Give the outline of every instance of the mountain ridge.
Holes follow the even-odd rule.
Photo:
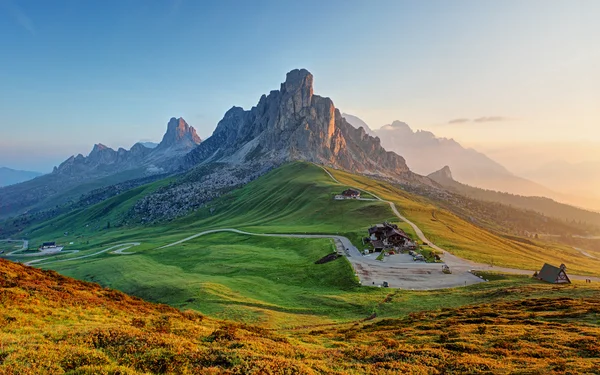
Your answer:
[[[201,141],[194,128],[190,126],[181,118],[172,118],[167,125],[166,132],[160,144],[154,148],[149,148],[138,142],[129,149],[119,148],[115,150],[101,143],[95,144],[87,156],[80,154],[71,156],[59,165],[54,168],[52,172],[32,180],[9,186],[0,189],[0,216],[5,217],[25,212],[32,209],[47,208],[59,204],[70,197],[62,198],[61,202],[55,202],[51,199],[62,194],[70,194],[75,198],[96,188],[133,179],[171,172],[175,170],[178,160],[197,145]]]
[[[305,69],[296,69],[289,72],[278,90],[273,90],[267,95],[262,95],[257,105],[246,111],[239,107],[232,107],[218,124],[213,134],[185,157],[184,166],[189,168],[201,163],[216,162],[241,163],[252,160],[266,160],[279,162],[301,160],[320,163],[363,173],[403,178],[412,177],[412,173],[407,166],[404,158],[383,148],[379,139],[369,136],[364,129],[355,129],[343,117],[330,98],[318,96],[313,93],[313,75]]]
[[[499,163],[475,149],[463,147],[460,143],[451,138],[438,137],[430,131],[420,130],[414,131],[407,123],[396,120],[373,131],[381,140],[383,147],[401,153],[406,160],[411,170],[425,176],[447,165],[452,169],[454,177],[472,186],[515,194],[530,196],[545,195],[543,196],[558,197],[557,193],[537,183],[515,175]],[[356,127],[361,125],[364,121],[357,122],[351,124]]]
[[[172,117],[167,125],[167,129],[161,142],[154,148],[147,147],[140,142],[136,143],[128,150],[121,148],[115,150],[101,143],[95,144],[87,157],[80,154],[72,156],[55,168],[52,173],[61,174],[79,174],[99,172],[94,169],[110,165],[113,172],[144,166],[152,167],[154,163],[158,164],[157,169],[166,164],[171,159],[182,156],[201,143],[200,137],[196,134],[196,130],[192,127],[182,118]]]
[[[467,197],[479,200],[503,204],[537,212],[547,216],[559,219],[585,223],[600,227],[600,213],[580,208],[567,204],[559,202],[547,197],[537,196],[525,196],[474,187],[455,180],[452,176],[451,169],[447,166],[439,170],[428,175],[429,178],[446,188],[459,194]]]
[[[43,174],[39,172],[31,171],[19,170],[6,167],[0,166],[0,187],[16,184],[27,181],[42,175]]]

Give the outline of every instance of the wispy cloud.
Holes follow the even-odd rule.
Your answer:
[[[490,116],[488,117],[481,117],[473,120],[473,121],[478,123],[489,122],[497,122],[506,121],[509,119],[508,118],[500,116]]]
[[[5,1],[0,1],[0,5],[7,10],[7,12],[15,21],[18,24],[26,30],[32,35],[36,34],[35,26],[31,18],[17,5],[10,0],[3,0]]]
[[[448,120],[448,124],[456,124],[465,123],[470,121],[470,119],[466,118],[456,118],[458,119],[453,119],[449,121]]]

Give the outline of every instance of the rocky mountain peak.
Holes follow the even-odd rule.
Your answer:
[[[94,145],[92,150],[90,154],[100,152],[104,150],[110,149],[109,147],[101,143],[99,143]]]
[[[449,166],[444,166],[439,172],[444,175],[444,177],[448,178],[449,179],[453,179],[452,173]]]
[[[362,120],[356,116],[345,113],[342,113],[342,117],[351,125],[357,129],[362,128],[365,130],[365,133],[374,137],[376,136],[375,132]]]
[[[412,134],[414,132],[413,131],[407,123],[400,121],[396,120],[389,124],[385,125],[380,129],[383,130],[388,130],[401,131],[403,132]]]
[[[200,143],[201,141],[194,128],[188,125],[186,121],[182,118],[178,118],[172,117],[167,125],[167,130],[161,142],[157,148],[163,149],[175,146],[192,147]]]
[[[428,175],[428,177],[437,182],[442,183],[447,182],[454,181],[450,167],[446,165],[441,169]]]
[[[293,97],[294,108],[296,112],[303,108],[308,107],[311,105],[313,94],[313,75],[305,69],[296,69],[287,73],[285,82],[281,84],[281,93],[284,95],[289,95]]]
[[[184,163],[186,167],[191,167],[199,163],[212,162],[241,163],[252,161],[271,163],[279,163],[292,160],[304,160],[337,166],[344,169],[373,174],[402,176],[410,172],[402,156],[383,150],[379,139],[369,136],[364,129],[355,129],[342,116],[331,99],[313,94],[313,75],[305,69],[296,69],[289,72],[278,90],[271,91],[268,95],[263,95],[256,106],[246,111],[236,106],[229,110],[218,124],[213,135],[188,154]]]

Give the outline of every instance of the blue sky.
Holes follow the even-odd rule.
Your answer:
[[[0,0],[0,165],[45,171],[73,153],[88,153],[94,143],[130,147],[137,140],[160,140],[170,116],[182,116],[206,139],[227,109],[234,105],[250,108],[262,94],[278,88],[288,70],[303,66],[315,75],[315,93],[331,97],[340,110],[357,115],[376,128],[399,118],[415,128],[421,128],[471,144],[518,142],[600,142],[600,22],[600,1],[302,1],[150,1],[136,0],[76,1]],[[459,118],[471,121],[449,123]]]

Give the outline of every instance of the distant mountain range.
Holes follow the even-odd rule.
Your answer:
[[[177,168],[178,160],[201,142],[194,128],[190,126],[181,118],[171,118],[167,125],[167,130],[161,142],[154,148],[145,147],[142,143],[137,143],[128,150],[121,148],[115,150],[102,144],[96,144],[88,156],[79,155],[70,157],[54,169],[52,173],[18,184],[0,188],[0,216],[5,217],[21,213],[33,209],[42,209],[52,207],[78,197],[97,188],[151,175],[172,172]]]
[[[482,153],[470,148],[465,148],[459,143],[452,139],[436,137],[432,132],[419,130],[414,132],[405,122],[395,121],[371,132],[380,138],[383,146],[402,155],[412,171],[424,175],[439,170],[445,166],[449,166],[457,180],[469,185],[485,189],[527,196],[544,196],[564,202],[584,206],[585,200],[559,193],[539,183],[514,175],[503,166]],[[347,115],[346,120],[356,128],[367,125],[355,116]],[[550,174],[556,175],[556,172]]]
[[[600,213],[593,212],[557,202],[551,199],[543,197],[531,197],[523,196],[483,189],[460,183],[453,178],[452,171],[447,165],[441,169],[428,175],[428,177],[448,189],[467,197],[483,201],[500,203],[506,205],[534,211],[545,215],[551,217],[583,224],[587,224],[600,226]]]
[[[17,170],[5,167],[0,167],[0,187],[11,185],[26,181],[42,175],[42,173],[29,171]]]
[[[148,148],[142,143],[136,143],[128,150],[121,148],[115,150],[102,144],[96,144],[86,158],[82,155],[72,156],[60,165],[54,168],[53,174],[66,175],[77,178],[95,178],[123,171],[145,167],[149,172],[166,171],[170,170],[172,166],[170,162],[184,155],[199,144],[201,140],[196,133],[195,129],[187,124],[183,118],[171,118],[167,125],[167,130],[161,142],[155,148]]]
[[[143,142],[141,141],[137,143],[147,148],[152,149],[156,148],[159,144],[160,143],[153,142],[149,142],[147,141]]]
[[[375,132],[361,119],[355,116],[349,114],[343,113],[342,112],[342,117],[344,117],[348,122],[349,123],[355,127],[358,128],[362,127],[365,131],[368,134],[374,137],[377,136]]]
[[[570,192],[584,196],[598,196],[600,192],[600,161],[592,161],[576,163],[571,163],[561,160],[557,160],[546,164],[534,170],[531,170],[523,173],[526,177],[561,191]]]
[[[149,220],[159,220],[166,208],[180,207],[172,212],[173,218],[234,187],[248,182],[275,167],[289,161],[302,160],[382,178],[428,191],[445,191],[449,184],[440,183],[441,177],[454,181],[450,168],[460,180],[470,185],[524,195],[541,195],[553,197],[549,189],[514,175],[484,154],[463,147],[453,139],[439,138],[429,132],[412,130],[407,124],[397,121],[373,131],[367,124],[355,116],[340,113],[331,99],[313,94],[313,75],[303,68],[289,71],[279,89],[261,96],[257,105],[248,110],[236,106],[227,111],[209,138],[201,142],[195,130],[181,118],[171,118],[160,144],[138,142],[128,150],[121,148],[116,150],[97,143],[88,155],[73,155],[55,168],[52,173],[16,185],[0,188],[0,217],[57,208],[65,209],[65,203],[78,207],[122,191],[173,173],[187,173],[181,179],[146,199],[146,208],[138,210]],[[429,177],[423,176],[447,164],[451,167]],[[118,189],[104,189],[118,184]],[[475,194],[461,188],[462,193]],[[211,186],[219,188],[209,193]],[[75,204],[78,199],[86,201]]]

